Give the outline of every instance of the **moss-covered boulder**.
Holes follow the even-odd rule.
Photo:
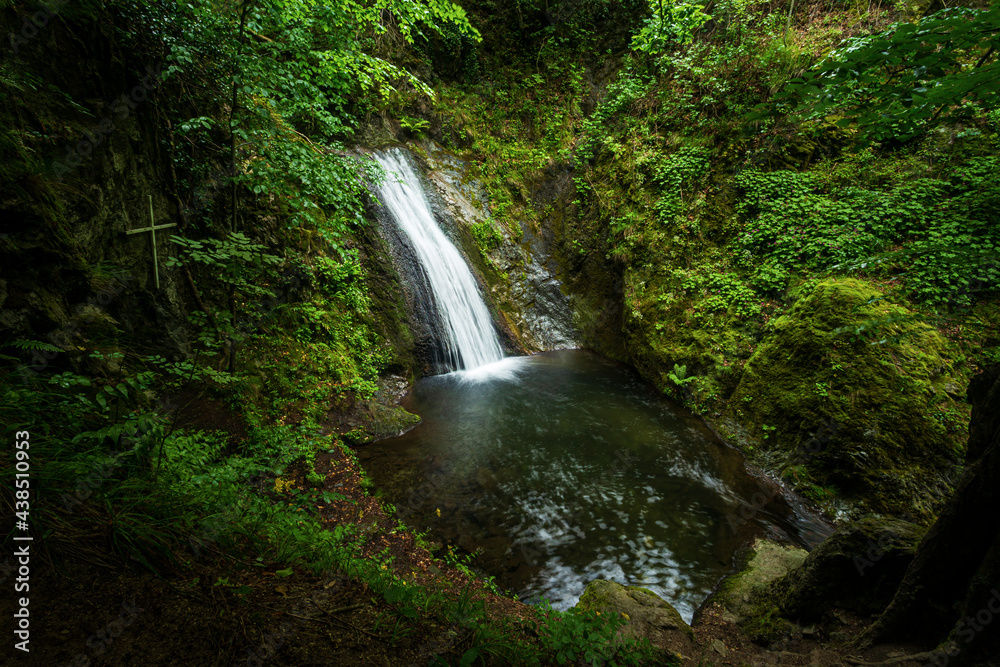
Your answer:
[[[891,600],[908,566],[925,531],[922,527],[901,520],[869,517],[842,527],[810,553],[803,563],[787,575],[781,583],[786,592],[780,608],[786,616],[808,620],[819,619],[825,611],[834,606],[863,614],[877,613],[886,607]]]
[[[670,604],[646,588],[624,585],[611,581],[597,579],[588,584],[576,607],[586,611],[597,611],[603,614],[619,614],[627,621],[621,632],[622,636],[634,639],[648,638],[654,646],[682,656],[690,656],[694,647],[694,634],[690,627]]]
[[[854,502],[859,511],[910,516],[921,522],[927,521],[948,492],[962,451],[968,415],[967,409],[954,392],[965,381],[953,365],[954,352],[947,341],[904,307],[887,302],[879,291],[860,279],[832,278],[800,287],[794,305],[774,322],[750,360],[729,405],[735,419],[757,433],[786,476],[815,498],[830,494],[833,489]]]
[[[724,620],[738,623],[744,635],[756,642],[767,645],[791,633],[793,625],[782,616],[781,609],[784,589],[781,585],[784,577],[804,562],[807,556],[805,550],[759,538],[741,558],[735,572],[724,579],[706,604],[721,606],[724,610],[722,616]]]
[[[760,596],[774,582],[780,580],[790,572],[802,565],[808,556],[805,550],[791,546],[778,544],[769,540],[757,539],[750,550],[743,556],[741,565],[719,585],[711,601],[723,606],[740,620],[742,616],[752,612]]]

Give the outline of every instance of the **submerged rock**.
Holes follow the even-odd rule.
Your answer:
[[[866,518],[842,527],[809,554],[802,565],[791,571],[782,583],[787,593],[781,605],[782,612],[789,616],[812,620],[820,617],[831,605],[864,614],[877,613],[886,607],[891,600],[908,566],[925,531],[921,527],[901,520],[873,518]]]
[[[621,636],[634,639],[647,638],[656,647],[671,651],[682,656],[691,655],[694,648],[694,635],[692,630],[673,606],[646,588],[624,585],[611,581],[598,579],[589,583],[575,608],[603,613],[618,614],[625,618],[627,623],[621,630]]]

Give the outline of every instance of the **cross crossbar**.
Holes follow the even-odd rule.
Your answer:
[[[152,195],[149,196],[150,214],[150,226],[138,229],[126,230],[126,234],[129,235],[146,232],[150,232],[151,236],[153,259],[153,264],[156,289],[159,289],[158,264],[155,231],[160,229],[164,229],[176,226],[176,223],[171,223],[160,225],[155,224],[153,212]]]

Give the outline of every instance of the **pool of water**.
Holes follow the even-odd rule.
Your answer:
[[[585,351],[566,350],[504,360],[489,367],[424,378],[403,401],[406,408],[422,417],[424,422],[406,434],[358,449],[362,464],[407,524],[432,539],[479,554],[472,564],[497,578],[500,584],[530,601],[544,596],[561,610],[574,605],[589,580],[601,578],[649,588],[673,604],[687,620],[731,567],[735,550],[761,533],[807,547],[820,541],[830,529],[799,500],[747,468],[741,455],[718,439],[701,421],[667,400],[630,369]]]

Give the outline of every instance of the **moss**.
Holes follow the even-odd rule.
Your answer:
[[[813,487],[837,487],[849,497],[867,502],[873,511],[911,515],[924,522],[933,516],[934,507],[945,494],[962,451],[968,409],[946,392],[946,386],[964,385],[963,377],[952,365],[953,348],[940,334],[912,318],[912,311],[884,300],[880,291],[859,279],[829,279],[802,287],[791,310],[774,321],[767,336],[750,359],[730,405],[737,419],[763,435],[766,450],[783,455],[783,468]]]
[[[673,606],[648,589],[636,586],[627,586],[611,581],[598,579],[588,583],[575,608],[581,610],[622,616],[628,623],[622,631],[623,636],[636,639],[647,638],[657,647],[683,654],[687,654],[693,646],[694,632]]]
[[[746,616],[740,626],[746,636],[753,642],[767,646],[779,640],[788,634],[790,626],[789,622],[781,616],[780,611],[777,604],[764,598],[757,600],[751,611]]]
[[[749,611],[748,602],[766,589],[769,585],[800,565],[807,558],[806,551],[793,547],[785,546],[759,538],[754,544],[752,549],[745,552],[738,562],[735,572],[724,579],[717,588],[711,599],[722,604],[736,614],[743,615]]]
[[[747,551],[740,557],[735,571],[720,583],[710,601],[720,604],[736,615],[741,628],[750,639],[761,644],[769,644],[788,634],[789,624],[781,615],[781,608],[787,595],[786,587],[781,584],[783,577],[800,566],[807,557],[804,550],[760,539],[755,542],[752,549]]]
[[[389,348],[389,362],[383,370],[412,376],[417,365],[414,349],[415,343],[414,336],[408,324],[409,316],[400,285],[400,278],[393,265],[384,241],[374,223],[359,230],[358,236],[363,252],[362,258],[366,268],[365,287],[371,297],[369,325],[378,332]]]

